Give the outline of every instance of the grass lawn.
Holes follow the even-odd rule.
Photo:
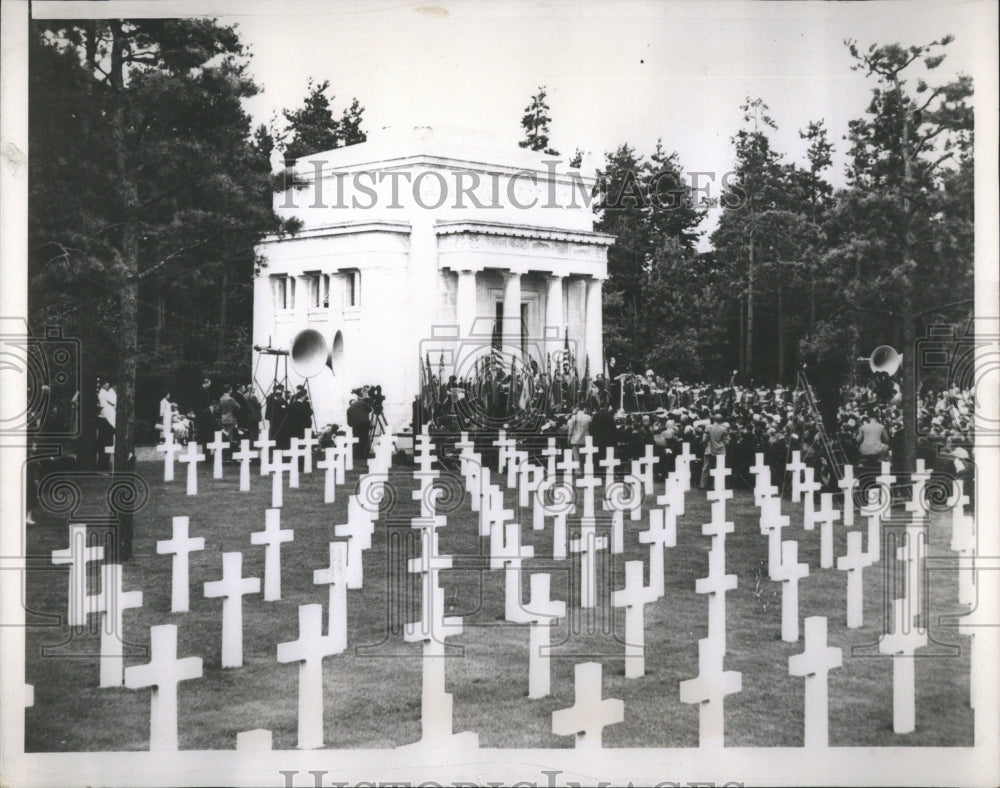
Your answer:
[[[625,560],[648,560],[648,547],[636,539],[649,520],[625,521],[625,554],[600,553],[599,607],[583,617],[578,605],[578,557],[552,561],[552,526],[533,531],[530,508],[519,513],[524,544],[534,547],[535,558],[524,561],[523,596],[527,603],[531,572],[550,572],[552,599],[569,599],[570,614],[553,631],[552,696],[528,700],[528,628],[504,621],[504,572],[489,570],[489,540],[477,537],[477,517],[451,480],[444,482],[451,493],[439,508],[448,524],[439,530],[441,552],[454,556],[454,569],[441,573],[448,615],[463,616],[464,633],[448,640],[447,688],[454,698],[454,731],[476,731],[482,747],[519,748],[571,747],[572,739],[551,734],[551,712],[573,705],[573,665],[594,659],[604,664],[604,696],[625,700],[625,721],[604,730],[605,747],[690,747],[698,745],[698,710],[679,701],[678,682],[698,675],[698,639],[707,635],[707,598],[695,593],[695,580],[707,573],[709,538],[700,534],[711,513],[703,492],[689,491],[675,547],[666,551],[666,596],[645,608],[646,676],[624,678],[624,611],[610,608],[610,590],[623,587]],[[327,601],[327,588],[312,585],[313,570],[327,566],[334,525],[346,521],[348,493],[354,491],[359,472],[350,473],[334,504],[323,504],[323,473],[302,476],[300,490],[285,490],[281,526],[294,529],[294,541],[282,545],[282,600],[266,603],[260,594],[244,596],[244,667],[220,668],[222,599],[204,599],[202,584],[222,577],[222,551],[243,551],[243,576],[264,577],[264,547],[250,544],[250,533],[264,529],[264,511],[270,504],[271,481],[254,473],[250,493],[238,492],[238,467],[227,463],[225,480],[211,479],[211,462],[202,464],[198,497],[186,497],[183,467],[172,484],[162,483],[162,464],[139,463],[151,493],[135,522],[134,557],[124,567],[124,589],[143,591],[143,607],[124,612],[126,666],[148,662],[149,627],[170,622],[178,626],[178,657],[202,656],[204,677],[182,683],[178,692],[179,740],[181,749],[234,749],[238,732],[256,728],[272,729],[275,750],[296,746],[298,665],[276,663],[276,644],[298,638],[298,605]],[[846,575],[835,569],[819,570],[819,530],[803,531],[800,505],[783,502],[783,512],[792,519],[782,538],[799,540],[799,560],[810,563],[810,575],[800,583],[800,616],[827,615],[830,645],[843,648],[843,666],[829,677],[830,742],[835,746],[972,746],[974,717],[968,705],[969,640],[938,619],[960,613],[954,572],[928,573],[929,643],[916,661],[916,732],[901,736],[892,732],[892,660],[878,654],[877,646],[892,583],[885,558],[864,572],[864,628],[846,629]],[[406,560],[419,552],[418,532],[409,521],[420,513],[410,465],[392,468],[393,494],[383,507],[371,548],[364,555],[364,589],[348,591],[348,651],[323,660],[325,745],[334,748],[390,748],[420,739],[421,646],[403,642],[402,623],[419,618],[419,583],[406,573]],[[146,750],[149,736],[149,690],[99,689],[99,617],[77,631],[65,625],[68,568],[49,563],[50,551],[67,547],[67,517],[42,514],[28,532],[29,570],[25,577],[27,681],[35,687],[35,705],[25,711],[27,752]],[[738,576],[738,587],[727,594],[727,670],[742,671],[743,691],[725,698],[727,746],[769,747],[802,745],[804,679],[788,675],[788,657],[804,647],[780,641],[781,591],[767,576],[767,539],[759,533],[759,514],[748,491],[737,490],[726,511],[737,528],[726,540],[726,571]],[[156,540],[169,539],[175,515],[189,515],[191,535],[205,537],[206,550],[190,554],[190,613],[170,613],[171,557],[156,554]],[[107,477],[81,479],[81,503],[72,520],[99,523],[107,514]],[[950,519],[936,513],[929,522],[929,555],[949,555]],[[835,527],[835,556],[845,553],[846,528]],[[517,509],[514,491],[506,490],[506,507]],[[98,589],[96,571],[89,580],[92,594]]]

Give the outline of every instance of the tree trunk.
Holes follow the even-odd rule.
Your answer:
[[[746,376],[745,353],[745,305],[744,298],[740,296],[739,303],[739,332],[738,355],[738,368],[741,374]]]
[[[120,317],[120,346],[119,373],[116,388],[117,401],[116,410],[114,465],[115,474],[132,471],[135,421],[135,385],[138,342],[137,306],[138,302],[138,196],[137,189],[126,154],[127,147],[124,91],[124,59],[125,35],[119,23],[113,25],[113,37],[110,82],[117,95],[112,128],[122,227],[120,261],[124,269],[119,297]],[[126,560],[131,557],[133,514],[129,511],[118,511],[118,533],[117,548],[119,560]]]
[[[753,378],[753,344],[754,322],[754,297],[753,293],[754,283],[754,238],[751,233],[749,244],[748,287],[747,293],[746,338],[746,347],[745,356],[747,377]]]
[[[82,470],[95,470],[96,464],[97,442],[96,438],[97,422],[97,359],[94,353],[98,346],[95,323],[96,297],[89,286],[81,283],[79,292],[83,308],[78,310],[79,320],[78,326],[80,342],[80,388],[78,394],[78,423],[79,435],[76,447],[77,467]]]
[[[157,306],[156,319],[154,331],[154,351],[158,354],[160,351],[163,338],[162,336],[163,332],[165,317],[165,297],[162,291],[158,293],[157,302]]]
[[[783,307],[783,283],[779,281],[777,300],[778,362],[778,366],[777,379],[779,384],[783,384],[785,379],[786,371],[786,346],[785,315]]]
[[[816,315],[815,278],[814,280],[815,274],[810,277],[810,283],[809,287],[810,291],[809,300],[809,326],[810,334],[813,330],[815,325]]]
[[[219,309],[219,323],[217,349],[216,357],[218,362],[224,361],[224,354],[226,335],[227,318],[228,296],[228,269],[223,262],[223,268],[221,282],[220,302]]]
[[[916,430],[917,422],[916,381],[916,322],[914,318],[912,280],[911,272],[915,267],[911,254],[914,243],[912,228],[910,196],[912,185],[912,163],[913,155],[910,148],[911,110],[907,109],[903,114],[902,145],[904,172],[902,195],[902,217],[904,225],[902,257],[906,269],[902,282],[902,349],[903,357],[902,412],[904,433],[902,467],[907,474],[916,470],[917,442]]]
[[[909,308],[903,318],[903,340],[904,356],[902,366],[902,412],[904,433],[902,467],[907,474],[916,470],[917,446],[916,426],[917,422],[917,405],[915,351],[916,339],[916,321],[912,314]]]

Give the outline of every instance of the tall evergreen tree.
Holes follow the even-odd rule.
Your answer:
[[[62,323],[78,333],[84,350],[81,398],[84,436],[80,456],[83,463],[91,462],[89,439],[95,421],[94,380],[98,372],[115,379],[118,394],[115,468],[124,469],[135,442],[135,387],[139,361],[152,355],[151,340],[141,329],[148,322],[154,335],[163,328],[162,295],[214,315],[225,312],[237,284],[248,288],[255,262],[254,244],[265,233],[283,230],[265,197],[270,191],[269,167],[250,140],[250,122],[241,102],[258,90],[246,72],[247,58],[234,29],[211,20],[150,19],[35,23],[32,29],[30,104],[31,162],[30,220],[32,289],[29,305],[34,321]],[[226,315],[212,324],[184,311],[176,322],[203,333],[214,351],[226,343]]]
[[[557,151],[549,147],[549,125],[551,121],[549,114],[550,109],[546,101],[546,90],[544,86],[540,86],[537,93],[532,97],[529,105],[525,108],[521,123],[524,130],[525,138],[518,143],[520,147],[536,151],[542,151],[549,155],[559,155]]]
[[[317,84],[310,77],[307,87],[307,93],[301,106],[293,110],[285,109],[282,113],[287,126],[279,142],[287,162],[304,156],[364,142],[367,136],[362,127],[364,108],[357,98],[353,98],[351,105],[344,110],[340,118],[335,117],[333,109],[333,96],[326,95],[331,85],[329,79]]]
[[[911,88],[907,78],[921,64],[930,73],[944,61],[943,49],[953,40],[949,35],[925,45],[872,45],[863,53],[852,40],[845,42],[855,62],[854,68],[875,81],[866,115],[850,123],[851,160],[848,167],[849,189],[839,198],[830,253],[832,263],[841,270],[848,307],[869,318],[863,322],[866,337],[876,345],[889,339],[902,353],[903,466],[913,469],[917,450],[916,391],[916,342],[926,320],[970,315],[973,295],[971,191],[956,180],[972,172],[973,111],[968,101],[974,91],[970,77],[963,75],[933,87],[920,77]]]

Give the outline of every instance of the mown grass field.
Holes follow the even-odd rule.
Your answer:
[[[625,721],[604,730],[604,747],[692,747],[698,744],[698,710],[679,701],[678,682],[698,675],[698,640],[707,633],[707,598],[695,593],[695,579],[706,575],[709,538],[700,534],[711,513],[703,492],[689,491],[685,516],[678,523],[677,546],[666,551],[666,596],[645,608],[646,676],[624,678],[624,611],[610,608],[610,590],[623,586],[625,560],[648,560],[648,547],[636,539],[649,520],[625,521],[625,555],[602,554],[600,607],[589,617],[580,617],[576,573],[579,559],[552,561],[552,527],[533,531],[530,508],[520,513],[523,544],[533,546],[535,557],[524,562],[523,595],[527,603],[531,572],[550,572],[553,599],[569,599],[570,615],[553,631],[552,696],[528,700],[528,628],[504,621],[504,572],[489,570],[489,540],[478,538],[476,515],[447,479],[448,493],[439,508],[448,524],[439,530],[441,552],[454,556],[454,569],[442,573],[447,615],[463,616],[464,633],[448,641],[454,656],[447,660],[447,689],[454,697],[454,731],[476,731],[482,747],[523,748],[571,747],[572,739],[551,734],[551,712],[573,705],[573,669],[577,662],[595,660],[604,664],[604,696],[625,700]],[[198,497],[186,497],[183,470],[172,484],[162,483],[162,464],[139,463],[151,493],[135,520],[134,556],[124,569],[124,589],[143,591],[143,606],[124,613],[126,665],[146,663],[150,626],[171,623],[178,625],[178,656],[202,656],[204,677],[179,685],[179,740],[181,749],[233,749],[239,732],[256,728],[272,729],[275,750],[296,747],[298,666],[276,663],[276,644],[298,638],[298,605],[327,601],[327,588],[312,585],[313,570],[327,566],[334,525],[346,521],[347,499],[359,476],[352,471],[333,504],[324,505],[322,473],[302,477],[300,490],[285,490],[281,527],[294,529],[294,541],[282,545],[282,600],[266,603],[260,594],[244,597],[244,667],[220,668],[222,599],[204,599],[202,583],[221,578],[223,551],[243,551],[244,576],[264,577],[264,547],[250,544],[250,533],[262,530],[272,484],[255,473],[251,493],[238,491],[238,467],[227,463],[225,480],[212,480],[210,462],[201,469]],[[800,584],[800,616],[826,615],[830,644],[844,649],[843,667],[829,674],[830,741],[833,746],[972,746],[974,717],[968,705],[968,640],[940,618],[958,614],[956,576],[949,572],[928,573],[929,643],[916,663],[916,732],[897,736],[892,729],[892,661],[877,654],[889,579],[884,560],[864,572],[864,628],[846,630],[846,575],[835,569],[819,570],[819,532],[801,529],[801,506],[785,501],[782,510],[792,518],[782,537],[799,540],[799,560],[810,563],[810,575]],[[325,745],[332,748],[390,748],[420,739],[421,647],[403,641],[402,623],[419,617],[419,586],[405,573],[406,559],[417,554],[420,545],[408,519],[419,514],[411,465],[392,468],[393,494],[383,507],[371,548],[364,555],[364,589],[348,591],[348,650],[323,661]],[[98,617],[78,632],[66,627],[66,568],[49,564],[50,551],[67,546],[67,519],[42,512],[28,529],[29,570],[25,582],[27,682],[35,687],[35,705],[25,711],[27,751],[128,751],[148,748],[150,690],[100,689]],[[743,691],[725,698],[726,746],[769,747],[802,745],[804,680],[788,675],[788,657],[804,647],[780,641],[781,591],[767,576],[767,546],[749,490],[737,490],[726,512],[737,528],[726,540],[727,571],[738,576],[738,587],[727,594],[727,670],[742,671]],[[156,555],[156,541],[170,538],[174,515],[189,515],[191,536],[204,536],[207,549],[191,554],[190,613],[170,613],[171,557]],[[107,514],[106,477],[84,479],[76,521]],[[929,527],[929,554],[949,554],[950,520],[934,514]],[[835,555],[845,553],[846,528],[835,528]],[[506,490],[506,507],[517,509],[514,490]]]

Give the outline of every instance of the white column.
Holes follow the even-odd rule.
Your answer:
[[[508,272],[505,277],[505,284],[503,318],[503,324],[502,328],[504,353],[515,353],[520,350],[521,342],[521,273]]]
[[[456,295],[456,320],[459,331],[459,342],[457,354],[455,361],[455,374],[460,378],[471,376],[476,357],[479,349],[475,342],[466,341],[471,337],[477,313],[477,303],[476,270],[459,270]]]
[[[309,277],[305,276],[290,276],[288,286],[290,289],[290,297],[294,299],[295,330],[298,330],[307,323],[307,316],[309,293]]]
[[[548,280],[546,303],[545,331],[554,331],[555,336],[546,342],[546,352],[555,353],[562,348],[565,328],[565,322],[563,308],[563,285],[564,277],[560,275],[552,275]]]
[[[477,305],[476,272],[472,270],[459,270],[458,275],[456,298],[456,318],[459,328],[460,336],[464,338],[470,336],[476,315]]]
[[[585,351],[589,360],[589,367],[591,378],[603,372],[603,328],[602,305],[602,280],[594,278],[586,281],[586,302]]]

